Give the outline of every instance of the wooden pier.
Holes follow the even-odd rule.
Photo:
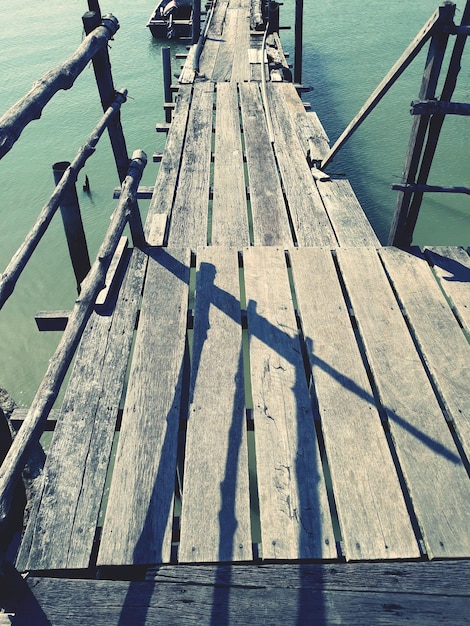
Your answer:
[[[96,304],[81,338],[61,409],[48,417],[55,430],[14,567],[9,566],[5,610],[12,614],[12,624],[239,624],[401,624],[466,623],[470,593],[470,396],[470,257],[464,249],[447,247],[399,249],[380,245],[347,179],[332,178],[317,168],[329,151],[329,141],[315,113],[306,110],[289,75],[277,32],[267,38],[270,67],[262,47],[264,32],[252,29],[250,0],[217,0],[202,46],[192,45],[181,75],[170,124],[157,128],[169,132],[145,222],[145,246],[119,248],[112,288]]]

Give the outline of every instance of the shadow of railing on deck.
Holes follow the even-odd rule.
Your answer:
[[[233,508],[234,482],[234,466],[236,466],[241,440],[242,423],[231,423],[225,476],[220,485],[222,501],[218,519],[227,519],[227,514],[233,518],[228,528],[221,528],[221,537],[224,536],[224,548],[220,544],[219,552],[225,556],[227,543],[234,536],[237,526],[237,522]],[[263,341],[270,337],[273,345],[282,346],[279,356],[291,363],[299,363],[298,359],[293,360],[293,352],[297,355],[302,351],[299,336],[292,337],[280,328],[258,314],[255,301],[250,301],[247,306],[252,322],[248,324],[248,332]],[[230,592],[232,581],[230,566],[222,566],[216,569],[213,594],[211,624],[227,623],[230,614]],[[350,391],[372,404],[377,404],[377,399],[368,391],[343,374],[335,367],[316,356],[312,340],[306,336],[304,340],[311,362],[312,369],[320,368]],[[461,464],[461,459],[457,453],[446,448],[388,407],[382,407],[389,419],[394,421],[435,452],[455,464]],[[316,613],[316,623],[320,623],[323,604],[321,590],[313,598],[311,589],[305,594],[299,589],[297,623],[302,624],[307,610],[311,612],[313,605]],[[215,285],[211,285],[215,296],[209,305],[220,306],[225,303],[223,311],[237,323],[241,321],[235,318],[232,311],[240,311],[240,301]],[[301,360],[301,368],[297,367],[293,390],[297,399],[307,390],[307,376]],[[310,519],[301,519],[302,524],[307,523],[313,533],[319,530],[321,522],[318,506],[310,509]],[[133,586],[131,582],[123,610],[123,619],[126,613],[126,605],[132,606]],[[242,348],[240,344],[240,354],[237,387],[243,385],[243,378],[240,374],[243,361]],[[215,277],[217,269],[213,266],[202,268],[211,281]],[[193,358],[192,376],[197,375],[201,344],[199,352]],[[138,626],[146,624],[146,617],[142,613],[140,622],[134,614],[133,625]],[[144,550],[148,535],[144,531],[138,548]],[[201,314],[201,323],[208,325],[208,311]],[[305,417],[305,411],[301,410],[297,414],[297,423]],[[304,503],[299,492],[299,507],[301,512]],[[168,267],[175,267],[175,261],[172,257]],[[297,466],[296,473],[302,472],[306,468]],[[149,586],[149,601],[154,587]],[[300,545],[299,550],[302,555],[304,545]],[[124,619],[118,623],[123,626],[126,622]]]

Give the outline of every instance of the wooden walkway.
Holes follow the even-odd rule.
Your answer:
[[[16,623],[68,623],[63,601],[69,597],[68,615],[91,615],[94,624],[203,623],[296,623],[358,623],[433,623],[447,615],[451,623],[462,623],[469,592],[457,582],[467,578],[470,553],[470,346],[470,257],[462,248],[402,249],[380,246],[347,180],[321,180],[312,166],[325,155],[329,142],[315,113],[306,112],[293,84],[281,80],[277,69],[261,84],[261,34],[250,30],[250,3],[218,0],[197,73],[192,70],[193,46],[182,74],[176,104],[147,219],[148,249],[124,251],[117,288],[94,312],[81,341],[48,454],[41,489],[19,551],[17,569],[35,575],[19,587]],[[270,38],[273,56],[282,55],[277,36]],[[283,613],[272,607],[282,595]]]

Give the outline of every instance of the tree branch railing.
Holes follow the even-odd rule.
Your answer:
[[[57,397],[87,322],[93,312],[96,298],[99,292],[104,286],[107,272],[123,231],[127,223],[138,225],[134,232],[143,232],[137,202],[137,190],[147,159],[145,152],[137,151],[132,156],[127,176],[123,181],[121,197],[113,214],[105,237],[90,271],[82,284],[82,290],[76,301],[59,344],[49,363],[48,368],[21,428],[15,438],[0,468],[0,527],[9,512],[17,480],[24,464],[31,445],[39,441],[44,425]]]
[[[4,157],[9,151],[20,136],[25,127],[32,121],[40,118],[43,110],[46,105],[58,91],[70,89],[79,75],[84,69],[92,58],[101,50],[105,48],[119,28],[118,20],[112,15],[102,16],[101,24],[88,35],[70,58],[59,66],[48,72],[34,84],[30,91],[6,112],[0,119],[0,159]]]
[[[103,133],[126,99],[127,95],[127,89],[116,93],[116,98],[95,127],[83,146],[79,150],[73,161],[66,169],[50,198],[40,213],[34,225],[31,229],[20,247],[13,256],[7,268],[0,277],[0,310],[11,295],[20,276],[41,239],[45,233],[68,187],[76,182],[79,173],[88,159],[94,152],[97,144]]]

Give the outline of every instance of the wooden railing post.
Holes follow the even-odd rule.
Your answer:
[[[437,146],[439,136],[445,117],[445,113],[437,113],[433,115],[422,115],[417,117],[413,125],[403,179],[403,183],[411,185],[415,184],[421,187],[426,185]],[[406,192],[399,192],[396,210],[389,237],[389,244],[404,247],[411,244],[423,197],[423,191]],[[450,61],[440,100],[444,102],[450,101],[455,89],[467,35],[464,31],[462,34],[457,35]],[[461,27],[469,26],[470,22],[470,4],[468,0],[461,19]],[[434,98],[434,94],[423,97],[420,91],[420,99],[430,100]],[[422,81],[426,82],[427,67]],[[424,127],[420,135],[418,130]],[[443,39],[446,34],[442,34]]]
[[[419,96],[420,100],[430,100],[435,98],[439,78],[449,36],[445,29],[437,29],[431,40],[425,65]],[[424,143],[429,129],[430,115],[422,115],[414,117],[402,178],[402,183],[406,185],[416,183],[421,160]],[[398,192],[397,204],[389,236],[389,245],[406,246],[411,244],[416,219],[410,219],[410,208],[414,197],[412,191]],[[445,10],[447,14],[445,20],[452,20],[455,10],[455,5],[447,5],[441,8],[441,16]]]
[[[303,0],[296,0],[295,17],[295,40],[294,63],[294,83],[301,85],[302,81],[302,64],[303,42]]]
[[[191,41],[192,45],[196,44],[198,42],[200,35],[201,10],[201,0],[193,0],[193,6],[192,29],[192,37]]]
[[[146,161],[145,153],[140,152],[136,153],[137,162],[130,165],[129,177],[125,177],[125,181],[119,202],[112,216],[108,230],[91,269],[82,285],[82,290],[76,301],[58,346],[50,361],[45,375],[37,391],[23,424],[10,447],[0,468],[0,525],[9,513],[18,477],[24,465],[26,457],[32,445],[38,441],[42,433],[45,423],[57,397],[80,340],[81,336],[94,309],[96,297],[105,284],[105,278],[124,228],[129,220],[132,204],[129,199],[135,196]]]
[[[172,102],[171,79],[171,66],[170,47],[162,47],[162,56],[163,76],[164,98],[164,103],[168,104]],[[165,107],[165,121],[169,124],[171,121],[172,115],[171,108]]]
[[[97,85],[101,100],[103,111],[106,111],[115,98],[115,87],[114,87],[109,56],[107,48],[102,48],[93,58],[93,64]],[[128,154],[119,112],[114,118],[108,127],[108,130],[120,182],[122,183],[126,175],[129,162]],[[85,31],[87,35],[102,23],[105,27],[110,18],[106,16],[101,17],[99,13],[90,11],[85,13],[82,19]]]
[[[77,291],[80,292],[80,285],[88,273],[91,267],[87,245],[80,209],[75,182],[70,182],[65,189],[60,204],[60,209],[69,251],[77,283]],[[68,162],[58,162],[53,165],[53,172],[55,184],[58,185],[64,173],[71,164]]]

